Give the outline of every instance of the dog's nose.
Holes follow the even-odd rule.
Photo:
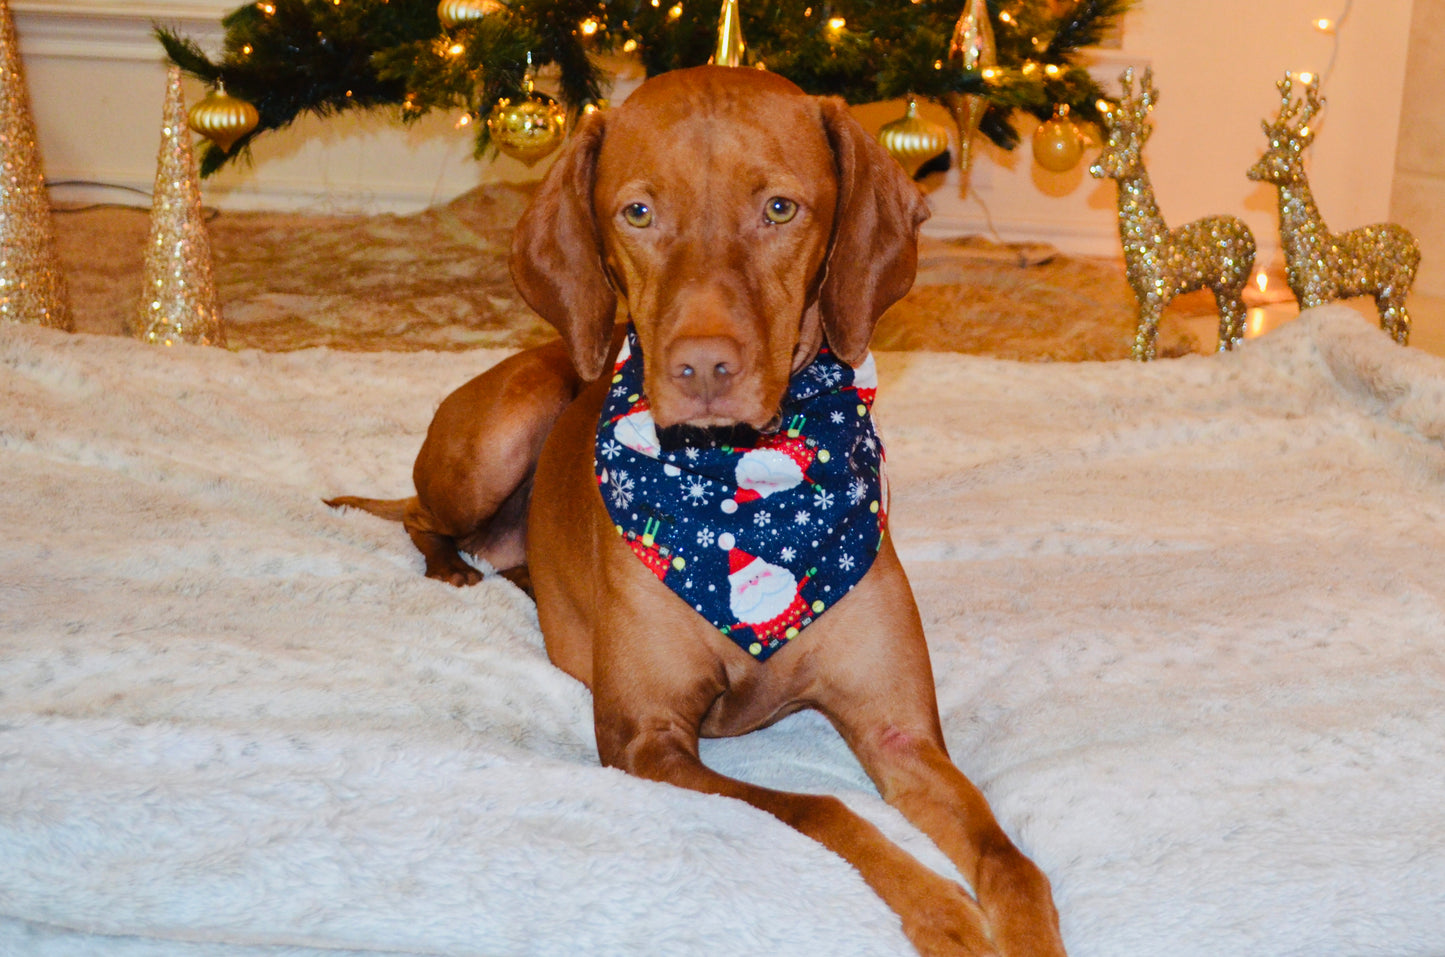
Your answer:
[[[669,370],[674,383],[689,397],[707,402],[723,397],[730,391],[744,369],[742,351],[735,339],[722,336],[684,338],[675,342],[669,352]]]

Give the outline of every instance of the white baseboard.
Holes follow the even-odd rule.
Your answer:
[[[176,27],[208,48],[219,48],[223,32],[219,19],[236,6],[232,3],[201,0],[153,0],[137,3],[102,0],[15,0],[11,5],[23,53],[28,57],[37,57],[160,63],[165,54],[152,34],[156,25]]]
[[[1069,255],[1118,259],[1121,255],[1119,236],[1115,230],[1093,228],[1091,224],[1068,223],[1059,221],[1033,222],[1015,219],[998,223],[982,216],[944,214],[931,217],[923,226],[923,235],[938,238],[951,238],[961,236],[979,236],[999,242],[1019,244],[1047,244]]]

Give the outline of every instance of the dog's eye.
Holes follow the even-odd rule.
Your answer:
[[[652,210],[644,203],[632,203],[623,208],[622,213],[623,217],[628,224],[636,228],[645,228],[651,225],[653,218]]]
[[[782,197],[772,197],[765,206],[764,215],[767,221],[772,224],[785,224],[794,218],[798,210],[798,205],[795,201]]]

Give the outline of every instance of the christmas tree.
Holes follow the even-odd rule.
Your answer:
[[[397,106],[404,122],[438,109],[458,110],[484,120],[500,102],[528,95],[535,69],[552,73],[563,108],[573,113],[602,98],[608,81],[593,55],[618,50],[639,55],[649,75],[708,62],[718,47],[719,18],[724,0],[434,0],[259,0],[224,17],[224,49],[213,59],[191,41],[163,28],[156,33],[172,60],[190,74],[256,106],[260,121],[235,144],[243,149],[255,136],[287,125],[304,112],[327,115],[358,108]],[[1095,44],[1121,18],[1133,0],[986,0],[997,63],[986,67],[949,54],[955,31],[970,5],[962,0],[745,0],[737,5],[746,46],[741,62],[780,73],[810,93],[840,96],[855,104],[912,95],[943,100],[960,95],[978,96],[988,105],[978,129],[1005,149],[1019,143],[1010,119],[1021,110],[1045,119],[1062,103],[1079,119],[1097,122],[1102,92],[1077,61],[1082,48]],[[237,153],[211,144],[201,158],[202,174],[213,173]],[[478,155],[489,146],[487,123],[476,123]]]

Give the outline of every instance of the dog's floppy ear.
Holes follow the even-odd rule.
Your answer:
[[[876,323],[886,309],[910,290],[916,274],[918,226],[930,215],[922,194],[900,166],[864,129],[839,98],[821,98],[822,121],[835,156],[839,185],[832,240],[819,297],[822,326],[831,350],[843,361],[855,365],[863,360]]]
[[[592,207],[594,173],[604,129],[603,114],[586,115],[576,128],[515,227],[509,262],[514,283],[526,302],[561,333],[576,371],[586,380],[593,380],[605,369],[615,316],[616,296],[607,279],[602,263],[600,242]]]

